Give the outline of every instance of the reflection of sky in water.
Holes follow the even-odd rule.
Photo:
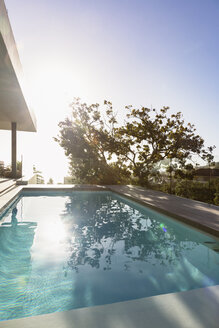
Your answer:
[[[53,196],[23,197],[5,214],[3,223],[0,227],[0,319],[7,319],[65,310],[81,307],[103,304],[149,296],[198,288],[219,283],[219,244],[213,239],[187,227],[158,213],[113,194],[105,192],[75,192],[64,196],[57,195]]]

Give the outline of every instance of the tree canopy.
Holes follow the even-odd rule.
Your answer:
[[[132,106],[125,106],[126,118],[123,124],[118,123],[113,107],[112,102],[105,101],[102,109],[99,104],[93,104],[89,105],[80,101],[80,99],[77,99],[70,105],[72,110],[71,116],[59,123],[60,131],[58,137],[54,139],[64,148],[66,156],[70,159],[70,172],[77,183],[93,183],[106,184],[125,183],[132,178],[137,184],[146,185],[151,177],[155,174],[154,167],[164,159],[177,160],[179,168],[185,166],[193,155],[207,156],[204,147],[204,141],[196,132],[195,126],[190,123],[185,123],[182,113],[171,114],[168,107],[164,107],[159,110],[145,107],[135,108]]]

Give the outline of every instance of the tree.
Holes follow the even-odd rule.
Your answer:
[[[144,107],[137,109],[133,109],[132,106],[126,106],[129,112],[127,115],[128,120],[125,125],[117,130],[117,139],[119,140],[118,155],[123,160],[128,162],[129,168],[138,179],[138,184],[146,185],[153,167],[159,162],[165,159],[170,159],[170,165],[169,172],[172,178],[173,167],[172,166],[172,161],[176,159],[180,166],[185,165],[186,160],[191,159],[193,154],[201,154],[204,145],[204,141],[200,136],[195,134],[196,129],[191,123],[185,124],[181,111],[176,114],[168,115],[169,107],[164,107],[158,111]]]
[[[59,123],[60,133],[58,137],[54,139],[64,148],[66,156],[70,159],[70,170],[71,176],[76,177],[76,181],[79,183],[100,183],[104,184],[122,182],[130,174],[121,161],[112,162],[112,158],[114,141],[115,126],[117,123],[115,116],[112,109],[112,104],[106,101],[104,102],[105,112],[105,117],[101,117],[100,109],[98,104],[87,105],[86,103],[81,103],[79,99],[75,99],[75,101],[71,104],[72,114],[71,118],[66,118],[65,121]]]
[[[157,173],[155,169],[162,160],[169,159],[170,163],[169,172],[172,180],[173,162],[177,160],[177,165],[176,169],[185,166],[188,160],[195,154],[201,155],[204,147],[204,141],[200,136],[195,133],[196,129],[191,123],[185,124],[182,113],[180,112],[170,115],[168,111],[169,107],[163,107],[159,111],[143,107],[136,109],[131,106],[126,106],[127,114],[126,122],[119,126],[113,108],[112,103],[108,101],[104,101],[104,108],[101,112],[99,104],[88,105],[77,99],[71,104],[72,116],[59,123],[60,131],[59,136],[55,139],[65,151],[66,156],[70,159],[70,174],[75,177],[78,183],[101,183],[105,184],[120,183],[126,182],[132,175],[136,183],[142,185],[147,185],[150,180],[155,177]]]
[[[214,157],[213,152],[216,147],[215,146],[211,146],[206,148],[208,149],[203,151],[202,159],[207,162],[209,170],[209,184],[208,182],[209,186],[209,198],[210,200],[211,190],[211,167],[213,163]]]
[[[53,180],[54,179],[50,178],[47,184],[54,184]]]

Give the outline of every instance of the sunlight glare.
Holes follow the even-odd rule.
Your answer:
[[[60,220],[61,219],[51,219],[47,218],[47,223],[45,221],[38,226],[38,232],[37,237],[34,241],[32,249],[32,257],[39,263],[43,266],[52,265],[56,265],[57,263],[61,263],[66,256],[65,244],[65,240],[67,235],[64,226]]]
[[[66,235],[66,233],[62,223],[59,220],[58,222],[47,224],[49,225],[44,226],[44,233],[45,239],[46,239],[48,243],[53,244],[58,244],[65,241],[64,240]]]

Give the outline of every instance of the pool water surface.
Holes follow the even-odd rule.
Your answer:
[[[189,290],[219,284],[219,244],[217,240],[184,225],[164,215],[110,192],[97,192],[75,191],[71,193],[24,193],[0,218],[2,223],[0,227],[0,320],[4,320],[73,309],[122,301],[162,294]]]

